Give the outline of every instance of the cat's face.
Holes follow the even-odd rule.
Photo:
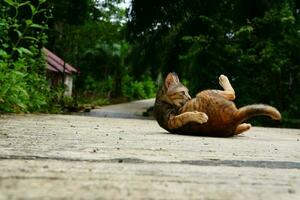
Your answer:
[[[170,104],[174,105],[179,108],[183,106],[186,102],[190,100],[191,98],[186,87],[180,83],[179,79],[176,73],[169,73],[166,78],[165,81],[164,86],[162,89],[162,94],[160,99]]]

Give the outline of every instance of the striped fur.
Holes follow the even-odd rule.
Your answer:
[[[224,90],[205,90],[197,94],[195,98],[191,99],[187,88],[181,84],[176,74],[174,73],[169,73],[162,88],[158,92],[154,108],[154,114],[160,126],[172,133],[186,134],[216,136],[231,136],[242,133],[250,128],[251,124],[241,123],[243,122],[251,117],[261,115],[269,116],[275,120],[280,120],[281,116],[279,112],[276,108],[266,105],[260,104],[250,105],[237,109],[234,103],[232,102],[235,98],[235,93],[227,77],[223,75],[220,76],[219,81]]]

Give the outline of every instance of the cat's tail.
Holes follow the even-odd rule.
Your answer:
[[[262,104],[252,104],[254,105],[250,105],[242,107],[237,111],[236,116],[236,120],[240,122],[240,123],[252,117],[257,116],[268,116],[275,120],[279,120],[281,119],[281,115],[279,111],[275,108],[271,106]]]

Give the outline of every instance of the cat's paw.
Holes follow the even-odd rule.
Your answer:
[[[194,118],[193,122],[194,121],[201,124],[206,123],[208,121],[208,117],[205,113],[201,112],[195,111],[193,112],[194,114]]]
[[[228,78],[226,77],[228,76],[226,76],[222,74],[223,75],[220,75],[219,79],[219,83],[223,88],[226,87],[226,86],[229,82]]]

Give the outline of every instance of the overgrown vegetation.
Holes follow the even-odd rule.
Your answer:
[[[47,28],[47,10],[42,8],[45,1],[41,0],[35,3],[28,1],[20,3],[20,2],[13,0],[5,0],[0,2],[1,9],[0,16],[0,112],[23,112],[46,111],[48,110],[51,97],[48,84],[45,75],[45,62],[40,50],[41,46],[46,42],[47,38],[45,31]]]

